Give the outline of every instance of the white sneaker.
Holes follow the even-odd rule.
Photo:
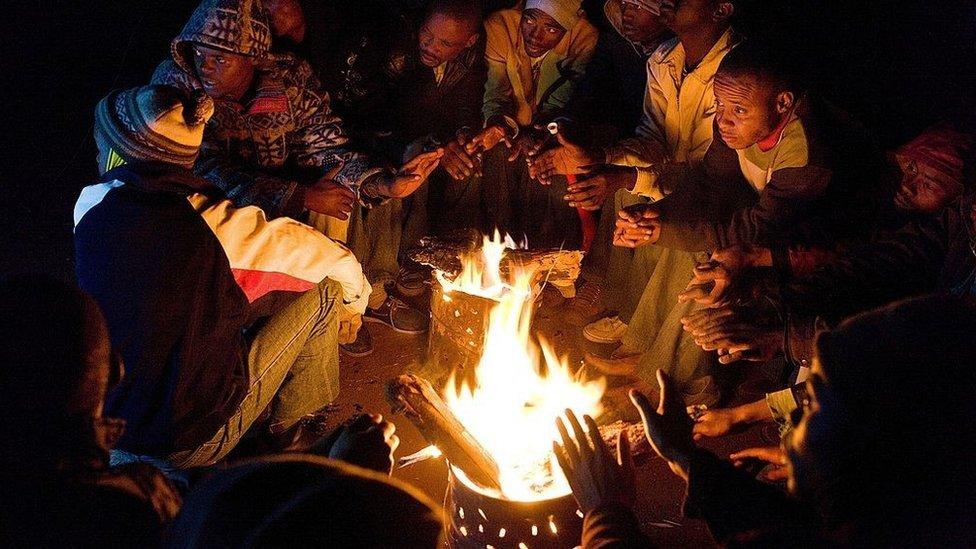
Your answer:
[[[584,337],[588,340],[595,343],[611,343],[618,342],[623,336],[627,329],[628,325],[620,320],[618,316],[612,316],[603,318],[591,323],[584,327],[583,332]]]

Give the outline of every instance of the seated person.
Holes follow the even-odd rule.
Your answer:
[[[598,31],[582,16],[579,0],[528,0],[523,8],[505,9],[492,14],[485,23],[488,76],[483,102],[484,129],[467,143],[467,154],[484,154],[483,162],[476,162],[475,172],[483,174],[472,188],[480,194],[485,217],[483,229],[488,233],[496,227],[520,240],[528,235],[530,247],[579,247],[579,214],[562,202],[565,184],[542,187],[529,179],[526,162],[515,160],[529,151],[548,135],[543,127],[560,114],[591,57],[598,37]],[[510,150],[495,147],[504,141]]]
[[[443,512],[438,505],[411,486],[362,468],[311,455],[291,454],[242,462],[226,469],[199,485],[187,496],[183,511],[169,532],[165,547],[183,548],[230,547],[271,547],[323,545],[334,547],[398,547],[422,549],[435,549],[443,546]]]
[[[109,467],[109,450],[124,428],[124,422],[103,416],[105,393],[123,377],[123,366],[118,354],[111,351],[107,325],[95,302],[76,287],[39,275],[11,277],[0,283],[0,334],[5,356],[0,381],[4,396],[0,401],[0,429],[5,446],[0,455],[0,475],[7,497],[3,497],[0,537],[5,546],[145,547],[158,545],[166,523],[172,520],[180,508],[181,496],[160,471],[146,464]]]
[[[634,135],[603,147],[575,143],[559,133],[560,145],[534,157],[529,171],[544,180],[556,173],[577,173],[586,165],[597,165],[590,173],[576,175],[579,179],[564,198],[574,206],[594,210],[603,209],[596,244],[587,256],[588,274],[602,281],[604,316],[585,326],[582,333],[587,340],[603,344],[619,344],[608,360],[591,353],[586,360],[607,372],[630,374],[642,353],[660,357],[661,363],[648,366],[652,370],[670,363],[678,366],[669,370],[684,390],[702,403],[712,403],[720,392],[708,371],[710,360],[689,341],[685,340],[676,320],[691,311],[691,305],[675,303],[675,297],[687,283],[685,275],[696,263],[695,254],[649,246],[636,250],[612,246],[614,218],[613,212],[647,199],[642,188],[658,165],[676,162],[697,166],[712,143],[715,106],[713,84],[720,63],[740,40],[730,25],[737,3],[718,1],[684,2],[661,6],[659,20],[677,36],[659,46],[646,62],[646,83],[643,93],[643,114]],[[620,398],[625,409],[630,410],[629,401]]]
[[[971,298],[938,295],[904,301],[847,319],[834,330],[820,335],[807,388],[808,399],[794,417],[797,424],[784,442],[790,495],[753,478],[693,444],[692,423],[666,376],[659,373],[662,390],[659,406],[654,406],[642,393],[632,393],[652,446],[689,485],[684,509],[687,516],[704,519],[717,542],[736,546],[941,547],[971,547],[976,541],[970,520],[976,511],[976,477],[969,460],[976,448],[976,412],[971,395],[975,375],[971,365],[971,335],[976,329],[976,306]],[[632,516],[621,509],[619,477],[588,475],[589,471],[615,467],[607,452],[579,452],[567,435],[564,446],[570,459],[571,485],[595,479],[587,493],[600,495],[618,515],[607,518],[618,536],[638,536]],[[590,460],[608,464],[592,466]]]
[[[715,127],[721,138],[712,142],[699,169],[675,163],[661,168],[648,184],[648,195],[676,195],[664,205],[640,204],[619,213],[615,244],[630,247],[652,244],[692,251],[705,251],[733,246],[777,242],[805,243],[830,242],[864,235],[877,219],[887,190],[869,181],[884,182],[885,167],[879,154],[863,131],[830,106],[807,94],[788,61],[782,58],[773,45],[752,41],[742,45],[726,56],[715,77],[716,110]]]
[[[278,448],[286,448],[301,434],[303,418],[331,402],[338,393],[338,318],[362,313],[371,289],[350,250],[288,217],[268,221],[260,207],[235,207],[211,182],[191,172],[214,104],[202,91],[190,96],[170,86],[150,86],[111,93],[96,108],[95,138],[102,181],[83,190],[74,209],[76,269],[79,284],[95,298],[106,315],[113,343],[125,359],[128,374],[109,394],[105,409],[128,423],[117,456],[123,461],[148,456],[165,467],[185,468],[212,464],[228,454],[260,416],[267,417],[254,429]]]
[[[885,186],[883,157],[873,149],[870,140],[849,121],[804,92],[786,60],[780,59],[773,46],[754,41],[740,45],[725,57],[715,79],[717,109],[715,127],[721,138],[713,141],[700,167],[694,168],[674,163],[662,166],[651,187],[670,197],[659,204],[637,204],[618,212],[616,246],[635,247],[651,244],[672,249],[701,252],[737,245],[765,246],[820,245],[862,241],[871,235],[892,204],[891,189]],[[629,357],[603,367],[617,373],[633,371],[643,382],[652,383],[652,370],[668,366],[654,362],[658,353],[648,351],[638,357]],[[672,319],[676,328],[681,317]]]
[[[626,137],[632,137],[642,115],[641,109],[646,82],[648,60],[658,47],[673,36],[659,17],[661,1],[657,0],[607,0],[603,7],[604,21],[593,55],[566,106],[564,116],[584,126],[591,142],[607,145]]]
[[[300,219],[312,214],[311,223],[335,239],[348,242],[365,266],[375,290],[370,305],[369,319],[389,324],[398,330],[416,334],[426,330],[427,316],[386,295],[383,287],[397,272],[398,233],[389,232],[398,205],[390,199],[411,195],[437,164],[438,151],[418,155],[395,173],[351,148],[341,120],[330,111],[328,94],[321,89],[308,64],[287,54],[270,54],[271,35],[266,15],[255,0],[203,0],[172,44],[172,58],[162,63],[153,75],[153,83],[173,85],[184,90],[204,89],[215,101],[216,111],[209,123],[195,171],[211,181],[239,206],[259,205],[270,218],[284,216]],[[356,205],[377,206],[369,217]],[[336,170],[334,177],[324,177],[331,170]]]

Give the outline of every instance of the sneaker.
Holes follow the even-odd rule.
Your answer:
[[[339,347],[343,353],[351,357],[364,357],[370,355],[374,349],[372,338],[366,326],[361,326],[357,333],[356,341],[346,344],[340,344]]]
[[[415,269],[403,267],[399,270],[396,280],[396,289],[402,296],[413,297],[421,295],[426,289],[431,282],[431,274],[430,269]]]
[[[386,324],[398,332],[410,334],[419,334],[427,331],[429,323],[429,315],[411,307],[397,298],[388,295],[386,299],[378,309],[367,308],[363,316],[363,321]]]
[[[606,317],[591,323],[584,327],[583,332],[584,337],[588,340],[595,343],[611,343],[618,342],[623,336],[627,329],[628,325],[620,320],[618,316]]]

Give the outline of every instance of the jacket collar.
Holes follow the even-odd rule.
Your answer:
[[[103,174],[99,182],[108,182],[114,180],[118,180],[145,192],[169,193],[181,195],[187,195],[195,193],[206,193],[219,192],[213,184],[189,170],[176,165],[159,162],[133,162],[122,165]]]
[[[702,83],[706,83],[712,80],[725,54],[738,43],[738,37],[730,27],[719,38],[699,64],[686,77],[695,78]],[[685,65],[685,51],[678,38],[674,38],[672,48],[662,47],[655,56],[655,62],[668,65],[672,76],[677,83],[683,81],[681,76]]]

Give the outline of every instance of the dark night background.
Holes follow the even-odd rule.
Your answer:
[[[145,84],[157,63],[168,55],[168,45],[196,4],[195,0],[141,0],[133,2],[43,1],[9,2],[4,10],[2,53],[3,125],[0,170],[4,199],[0,261],[4,272],[38,270],[71,276],[71,210],[79,189],[96,178],[91,130],[93,106],[110,89]],[[753,0],[742,9],[742,29],[748,33],[773,34],[815,68],[811,74],[820,92],[856,115],[874,131],[885,146],[896,145],[943,117],[963,121],[972,132],[976,78],[976,8],[971,0],[822,0]],[[318,13],[328,0],[307,7],[308,14]],[[309,36],[309,40],[327,41],[329,36]]]

